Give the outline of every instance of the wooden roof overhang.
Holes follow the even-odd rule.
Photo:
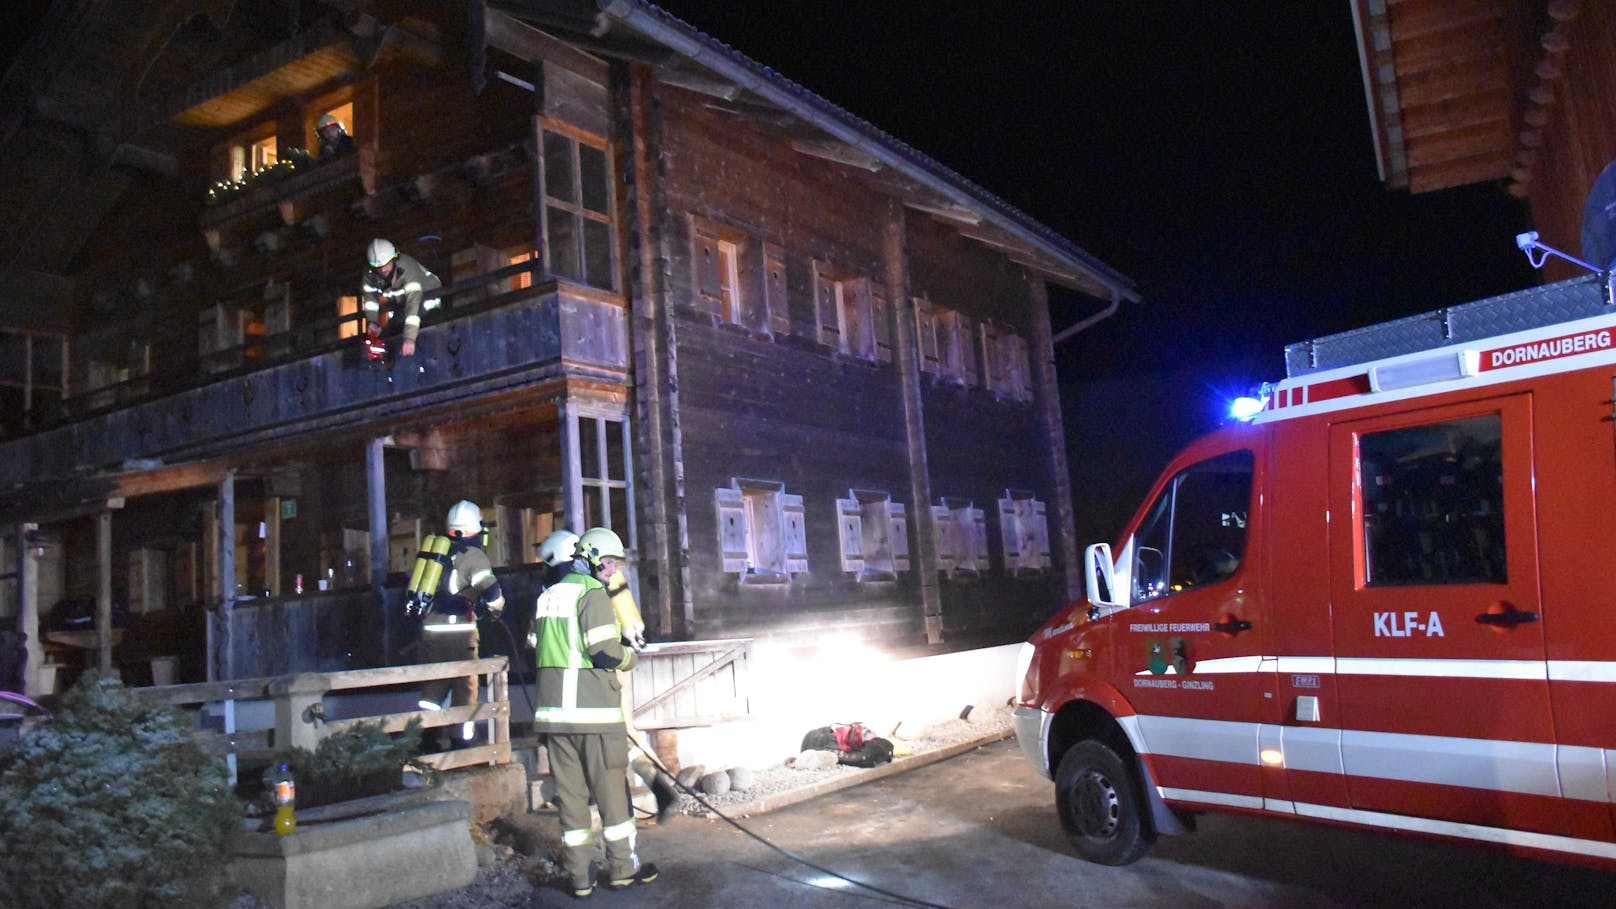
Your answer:
[[[1054,283],[1111,301],[1140,299],[1131,280],[1044,225],[930,157],[643,0],[614,0],[597,4],[583,0],[568,4],[492,0],[488,7],[485,30],[490,44],[527,60],[546,50],[628,60],[649,65],[660,82],[706,95],[708,107],[744,118],[779,137],[798,153],[846,165],[852,178],[956,230],[963,236],[993,248]]]
[[[1568,30],[1580,11],[1580,0],[1525,2],[1518,0],[1351,0],[1366,98],[1380,176],[1386,186],[1421,193],[1490,180],[1514,179],[1511,194],[1522,196],[1543,125],[1552,117],[1553,93],[1550,84],[1560,76],[1558,59],[1569,44]]]

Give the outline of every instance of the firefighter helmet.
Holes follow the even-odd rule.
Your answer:
[[[611,557],[626,559],[626,553],[620,537],[610,529],[602,527],[596,527],[590,529],[580,536],[577,545],[577,555],[588,560],[591,566],[598,567],[602,558]]]
[[[381,238],[376,238],[371,241],[368,248],[368,260],[371,266],[378,268],[394,260],[397,256],[397,252],[392,242]]]
[[[566,528],[551,533],[539,544],[538,553],[539,560],[546,565],[557,567],[567,564],[575,557],[579,536]]]
[[[341,130],[345,131],[345,127],[341,120],[332,114],[328,113],[321,116],[317,122],[316,129],[317,132],[329,126],[335,125]]]
[[[468,536],[478,534],[483,530],[482,515],[479,506],[467,500],[463,500],[454,504],[450,509],[447,516],[446,525],[451,535]]]

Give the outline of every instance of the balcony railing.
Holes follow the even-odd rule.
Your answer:
[[[610,293],[535,273],[532,287],[490,294],[516,274],[533,273],[535,265],[523,263],[472,277],[442,289],[442,308],[424,318],[414,356],[372,365],[363,355],[361,336],[341,337],[345,324],[357,326],[363,314],[306,319],[284,332],[252,338],[249,343],[214,354],[226,363],[208,375],[195,371],[156,373],[96,390],[96,409],[73,412],[65,423],[0,443],[0,488],[124,465],[211,457],[305,432],[360,425],[568,374],[624,382],[629,368],[628,321],[622,299]]]

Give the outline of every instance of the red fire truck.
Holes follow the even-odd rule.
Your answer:
[[[1198,811],[1233,810],[1484,842],[1538,854],[1616,862],[1616,559],[1605,547],[1616,518],[1616,308],[1605,276],[1591,276],[1287,346],[1287,379],[1268,389],[1259,412],[1194,442],[1170,462],[1116,544],[1090,545],[1084,555],[1088,595],[1050,620],[1024,647],[1014,723],[1030,762],[1055,782],[1059,817],[1076,851],[1091,861],[1122,865],[1141,857],[1158,834],[1181,833]]]

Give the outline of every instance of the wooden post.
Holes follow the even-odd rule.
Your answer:
[[[39,573],[38,560],[34,554],[34,545],[30,538],[38,532],[38,525],[33,523],[21,523],[16,526],[17,551],[18,631],[25,636],[26,665],[23,694],[35,698],[50,693],[41,690],[41,668],[45,655],[42,641],[39,609],[38,578]]]
[[[1059,398],[1059,385],[1054,361],[1047,286],[1039,275],[1029,271],[1032,336],[1029,340],[1029,354],[1035,405],[1054,492],[1053,517],[1060,536],[1060,552],[1068,602],[1082,595],[1084,585],[1075,536],[1075,515]]]
[[[935,520],[932,507],[917,344],[915,338],[914,304],[911,298],[907,256],[905,211],[900,203],[893,199],[890,204],[884,232],[885,278],[895,324],[894,343],[904,414],[911,496],[916,533],[910,541],[928,644],[942,642],[942,613],[938,571]]]
[[[111,673],[111,643],[112,571],[111,510],[104,507],[97,515],[97,558],[98,580],[97,607],[95,621],[99,670],[104,676]]]
[[[231,470],[219,481],[216,543],[218,551],[216,560],[219,606],[214,622],[215,634],[209,648],[209,681],[234,679],[232,641],[233,603],[236,595],[235,532],[235,472]]]
[[[564,475],[563,492],[563,509],[566,526],[581,534],[585,527],[583,511],[581,471],[581,450],[578,437],[578,416],[576,410],[566,402],[558,403],[558,421],[561,450],[561,464]]]
[[[389,561],[389,529],[387,519],[384,454],[384,438],[379,437],[368,440],[366,452],[366,468],[370,538],[369,542],[370,558],[370,583],[377,587],[384,586],[388,575]]]
[[[280,507],[281,497],[265,495],[264,500],[265,542],[265,580],[267,595],[271,597],[280,597],[283,592],[281,573],[281,549],[282,535]]]

